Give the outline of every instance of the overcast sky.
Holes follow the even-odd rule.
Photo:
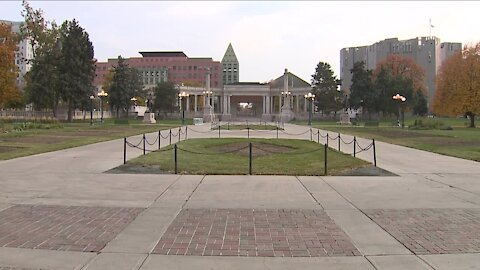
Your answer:
[[[423,2],[412,1],[386,2],[339,1],[329,2],[248,1],[230,2],[124,1],[31,1],[31,6],[36,9],[41,8],[46,19],[59,23],[76,18],[89,34],[95,50],[95,56],[100,62],[121,55],[125,57],[139,57],[138,51],[184,51],[188,57],[210,57],[220,62],[230,41],[240,62],[240,81],[255,81],[264,82],[281,76],[285,68],[309,82],[319,61],[328,62],[339,77],[339,51],[345,47],[368,45],[387,38],[406,39],[429,35],[429,18],[433,24],[432,34],[447,42],[475,43],[480,41],[480,21],[478,17],[480,2],[429,1]],[[0,1],[0,19],[21,21],[21,1]]]

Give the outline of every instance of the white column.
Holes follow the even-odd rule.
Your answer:
[[[231,97],[229,94],[227,97],[227,106],[228,114],[231,114]]]
[[[186,111],[189,112],[190,110],[190,105],[189,107],[190,103],[190,98],[188,95],[186,98]]]
[[[197,100],[198,96],[196,95],[194,95],[194,112],[197,112]]]
[[[307,100],[308,99],[304,98],[304,112],[307,112]]]

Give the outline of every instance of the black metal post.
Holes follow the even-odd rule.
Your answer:
[[[143,135],[143,155],[147,154],[146,153],[146,141],[145,132]]]
[[[103,96],[100,98],[101,102],[101,123],[104,123],[103,116]]]
[[[250,141],[249,146],[249,175],[252,175],[252,144]]]
[[[185,140],[187,140],[188,136],[187,138],[188,130],[188,126],[185,126]]]
[[[182,125],[184,125],[185,121],[185,110],[182,110]]]
[[[328,148],[329,140],[329,135],[327,132],[326,141],[326,145]]]
[[[221,125],[219,125],[218,128],[218,138],[221,138]]]
[[[310,128],[310,141],[314,140],[313,139],[312,134],[313,136],[312,132],[312,128]]]
[[[169,133],[169,145],[173,144],[172,143],[172,131],[170,128]]]
[[[93,103],[92,106],[90,113],[90,126],[93,126]]]
[[[229,128],[229,122],[227,122],[227,130],[231,130]]]
[[[373,152],[374,160],[374,164],[375,168],[377,166],[376,157],[376,150],[375,143],[375,139],[372,140]]]
[[[353,147],[353,156],[356,157],[356,137],[354,137],[353,144],[354,144]]]
[[[249,140],[250,130],[250,129],[247,125],[247,137]]]
[[[317,132],[317,142],[319,145],[320,141],[319,143],[320,137],[320,132],[321,131],[317,130],[318,134]]]
[[[341,137],[339,136],[341,136],[339,132],[338,134],[338,151],[340,151],[341,143]]]
[[[124,137],[124,152],[123,150],[124,154],[123,152],[124,156],[124,160],[123,164],[126,164],[126,151],[127,139],[128,138]]]
[[[162,148],[161,147],[161,132],[159,129],[158,134],[158,149]]]
[[[324,175],[327,175],[327,154],[328,146],[326,143],[324,146]]]
[[[175,174],[178,174],[177,155],[177,146],[175,143],[174,148],[174,160]]]
[[[278,139],[279,135],[279,128],[277,124],[276,129],[276,139]]]
[[[181,127],[179,127],[178,136],[179,134],[178,142],[180,142],[181,138]]]

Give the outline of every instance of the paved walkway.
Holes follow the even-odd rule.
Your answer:
[[[152,175],[108,174],[102,173],[123,163],[123,139],[0,162],[0,269],[258,269],[480,269],[480,163],[453,158],[380,142],[376,144],[378,166],[400,175],[392,177],[344,177]],[[310,130],[306,126],[285,125],[285,132],[278,137],[310,139]],[[209,132],[206,126],[191,126],[187,137],[217,137],[219,133]],[[252,132],[251,137],[277,137],[275,132]],[[222,131],[221,137],[245,135],[245,131]],[[128,159],[139,156],[142,151],[128,148]],[[371,162],[373,157],[369,150],[357,156]],[[342,151],[352,153],[351,145],[341,143]],[[359,139],[360,144],[366,146],[371,141]],[[148,134],[149,141],[154,141],[155,134]],[[352,137],[341,135],[346,143]],[[134,142],[141,140],[137,137],[128,139]],[[162,139],[162,148],[169,140]]]

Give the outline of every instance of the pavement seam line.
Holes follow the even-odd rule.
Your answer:
[[[101,253],[102,252],[96,252],[96,255],[94,256],[85,263],[80,269],[80,270],[84,270],[88,268],[93,262]]]
[[[316,199],[312,192],[310,192],[303,182],[302,182],[298,176],[295,176],[295,177],[298,181],[308,193],[313,200],[319,205],[321,206],[322,210],[326,210],[325,209],[321,203]]]
[[[187,198],[183,204],[182,203],[181,209],[184,209],[184,207],[196,191],[201,184],[202,184],[204,179],[205,179],[206,175],[203,175],[201,179],[194,189]]]
[[[400,241],[395,236],[390,233],[384,228],[377,223],[369,216],[352,202],[352,201],[349,200],[339,192],[331,185],[321,177],[320,177],[325,184],[326,184],[336,192],[345,200],[350,203],[353,207],[365,216],[375,224],[382,230],[389,235],[399,243],[403,246],[414,255],[418,257],[418,255],[410,249]]]
[[[146,207],[146,209],[150,208],[153,204],[159,200],[161,196],[165,194],[172,186],[180,180],[181,177],[182,179],[182,175],[180,175],[171,183],[156,197],[151,204]]]
[[[363,255],[363,256],[370,264],[375,270],[379,270],[378,269],[375,265],[367,256],[368,255]]]
[[[428,175],[423,176],[419,175],[423,178],[429,181],[434,182],[439,184],[444,185],[450,188],[456,189],[462,191],[478,196],[479,194],[476,193],[462,188],[445,183],[442,182],[438,180],[431,179]],[[444,177],[439,174],[434,174],[441,177]]]
[[[141,263],[138,268],[134,269],[136,270],[141,269],[145,263],[148,258],[149,258],[150,254],[148,252],[147,255]]]

